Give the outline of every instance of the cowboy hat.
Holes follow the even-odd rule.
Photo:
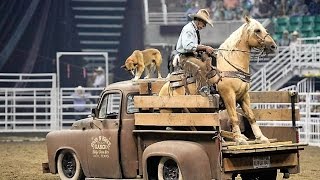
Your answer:
[[[295,31],[291,34],[294,35],[298,35],[300,34],[296,31]]]
[[[100,71],[100,72],[105,70],[100,66],[96,69],[94,70],[96,71]]]
[[[211,18],[210,20],[210,15],[208,11],[205,9],[201,9],[195,14],[189,14],[188,16],[193,19],[196,18],[198,18],[204,21],[209,24],[213,27],[213,24]]]
[[[78,86],[75,88],[75,92],[78,93],[84,93],[85,91],[83,87],[82,86]]]

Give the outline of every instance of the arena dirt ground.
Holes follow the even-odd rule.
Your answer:
[[[0,180],[57,180],[60,178],[56,175],[48,174],[43,174],[41,167],[42,162],[47,162],[47,157],[46,144],[44,140],[40,139],[33,141],[26,141],[18,142],[14,141],[6,142],[0,138]],[[305,150],[301,152],[301,173],[297,175],[291,175],[290,179],[295,180],[314,180],[320,178],[320,147],[315,147],[310,146],[305,148]],[[278,173],[278,180],[282,179],[282,174]]]

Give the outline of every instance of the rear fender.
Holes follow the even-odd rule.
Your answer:
[[[149,146],[144,150],[142,159],[143,165],[143,174],[145,179],[148,179],[148,171],[147,173],[148,165],[147,163],[149,158],[156,157],[169,157],[176,161],[181,170],[182,176],[184,180],[193,180],[197,179],[206,180],[211,180],[212,175],[211,174],[211,170],[210,165],[209,158],[203,147],[199,144],[194,142],[184,141],[164,141],[158,142],[153,144]]]

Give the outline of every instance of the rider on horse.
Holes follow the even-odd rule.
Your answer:
[[[204,9],[200,9],[196,14],[191,14],[189,15],[193,20],[184,26],[180,34],[177,44],[176,49],[180,55],[180,66],[185,72],[187,76],[194,76],[195,80],[199,85],[199,89],[207,84],[205,82],[206,80],[206,76],[209,70],[211,70],[212,57],[214,50],[212,47],[201,44],[199,31],[206,27],[206,23],[213,27],[212,20],[210,19],[210,15],[208,11]]]

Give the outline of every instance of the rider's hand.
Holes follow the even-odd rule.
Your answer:
[[[206,46],[206,53],[210,54],[209,55],[213,54],[214,50],[215,49],[209,46]]]

